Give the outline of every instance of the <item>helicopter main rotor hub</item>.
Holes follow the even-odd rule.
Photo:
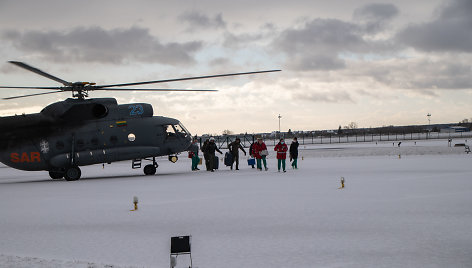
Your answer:
[[[89,96],[88,95],[89,88],[94,85],[95,85],[95,83],[85,82],[76,82],[71,84],[70,89],[72,92],[72,96],[77,98],[80,99],[84,99]]]

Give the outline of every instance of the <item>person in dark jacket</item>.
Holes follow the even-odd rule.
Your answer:
[[[235,141],[231,142],[228,146],[228,148],[233,157],[233,163],[236,162],[236,170],[239,170],[239,149],[241,149],[244,153],[245,156],[246,154],[246,152],[240,143],[240,139],[236,137]],[[233,165],[231,165],[231,170],[233,169]]]
[[[215,140],[212,136],[212,138],[210,138],[209,145],[208,143],[207,149],[209,156],[210,171],[213,172],[214,172],[215,168],[215,153],[216,151],[220,153],[221,154],[223,154],[217,147],[216,143],[215,145]]]
[[[208,146],[210,142],[207,138],[201,148],[201,150],[203,153],[205,162],[206,170],[208,171],[212,170],[210,168],[210,156],[208,152]]]
[[[290,160],[292,161],[292,165],[291,163],[293,169],[298,169],[297,163],[298,155],[298,150],[299,144],[296,137],[295,136],[290,146],[289,153],[290,151]]]

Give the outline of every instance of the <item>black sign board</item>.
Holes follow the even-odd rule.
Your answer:
[[[191,236],[179,236],[177,237],[171,237],[171,254],[177,254],[190,253],[191,251],[191,244],[190,240]]]

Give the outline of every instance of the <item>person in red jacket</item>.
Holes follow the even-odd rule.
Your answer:
[[[267,148],[265,144],[262,140],[262,138],[258,138],[256,143],[254,143],[252,155],[256,158],[257,165],[257,169],[261,171],[262,169],[261,160],[263,161],[264,167],[266,171],[268,170],[267,166],[266,157],[268,155]]]
[[[280,172],[281,164],[284,172],[286,172],[286,168],[285,170],[286,164],[285,162],[286,158],[286,153],[288,150],[288,148],[284,141],[283,137],[278,144],[274,147],[274,151],[278,152],[277,153],[278,167],[278,172]]]

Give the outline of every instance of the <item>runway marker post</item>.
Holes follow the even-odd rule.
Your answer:
[[[139,197],[135,196],[133,198],[134,209],[132,210],[129,211],[137,211],[138,209],[138,198]]]
[[[343,189],[345,187],[344,184],[345,180],[344,177],[341,177],[340,181],[341,183],[341,187],[337,188],[339,189]]]

